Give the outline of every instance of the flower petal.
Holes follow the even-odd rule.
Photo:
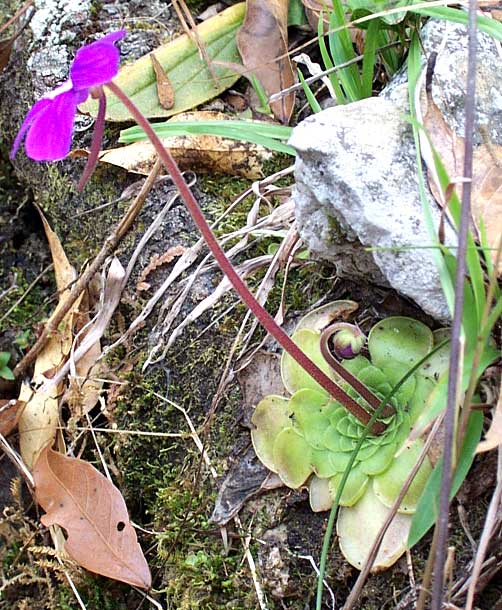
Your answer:
[[[26,153],[28,157],[38,161],[54,161],[62,159],[68,154],[71,146],[73,126],[77,105],[79,98],[79,93],[72,90],[61,94],[52,100],[48,100],[49,104],[34,119],[29,129],[25,144]]]
[[[113,44],[125,36],[126,31],[122,30],[108,34],[102,39],[81,48],[77,53],[70,69],[70,77],[75,89],[87,89],[93,86],[98,86],[108,82],[114,78],[118,72],[120,57],[119,51]]]
[[[42,99],[35,103],[30,110],[26,116],[21,127],[18,132],[12,147],[10,154],[10,158],[13,159],[14,158],[21,143],[26,133],[27,132],[37,116],[44,111],[46,107],[52,103],[49,99],[42,98]]]

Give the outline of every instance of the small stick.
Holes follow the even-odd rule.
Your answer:
[[[66,300],[61,307],[47,322],[42,333],[35,343],[14,369],[13,373],[17,377],[24,373],[45,346],[52,333],[56,331],[61,321],[74,304],[80,295],[87,287],[94,276],[103,263],[115,250],[134,222],[141,210],[148,194],[154,183],[161,166],[160,162],[156,161],[141,190],[113,232],[106,240],[100,251],[92,263],[82,274],[74,284]]]

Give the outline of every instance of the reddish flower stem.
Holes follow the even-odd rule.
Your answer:
[[[271,334],[288,354],[335,399],[344,405],[350,411],[354,403],[359,407],[352,398],[307,357],[276,322],[272,316],[260,305],[236,271],[218,242],[207,222],[196,200],[184,179],[177,164],[170,153],[163,145],[145,117],[125,93],[112,81],[105,85],[124,105],[138,124],[143,130],[155,148],[161,160],[166,168],[185,203],[195,223],[220,267],[230,281],[240,298],[260,322],[267,332]]]
[[[77,188],[78,192],[82,192],[93,172],[97,163],[104,133],[106,108],[106,97],[101,86],[98,95],[99,104],[98,109],[98,113],[96,118],[90,152],[84,171],[79,181]]]

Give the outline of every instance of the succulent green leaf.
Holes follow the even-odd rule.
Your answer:
[[[279,476],[286,486],[293,488],[297,488],[305,482],[312,472],[312,450],[310,446],[302,436],[294,428],[286,428],[279,433],[275,441],[273,449],[273,460]]]
[[[421,375],[417,375],[416,380],[416,386],[412,397],[408,404],[410,419],[413,424],[425,411],[435,388],[435,382],[429,378]]]
[[[367,475],[362,471],[361,467],[358,465],[352,468],[346,481],[339,502],[341,506],[353,506],[362,496],[368,484],[369,479]],[[343,476],[343,473],[338,473],[329,480],[330,491],[333,499],[335,498]]]
[[[288,353],[284,351],[281,360],[281,374],[284,385],[288,391],[292,394],[301,389],[311,389],[322,393],[327,396],[326,391],[294,360]],[[304,353],[325,373],[329,376],[333,377],[332,369],[322,355],[320,348],[320,333],[307,329],[301,329],[293,334],[292,339]]]
[[[436,382],[438,381],[441,376],[449,370],[450,344],[447,344],[430,356],[426,363],[419,369],[419,374],[429,378]],[[433,332],[434,346],[438,345],[445,340],[450,338],[450,329],[439,329]]]
[[[149,54],[122,68],[114,81],[132,100],[147,118],[167,117],[195,107],[208,100],[213,98],[236,82],[240,75],[227,66],[218,65],[219,61],[229,64],[242,64],[236,42],[236,34],[243,22],[246,4],[242,2],[231,7],[197,26],[197,34],[205,48],[210,59],[217,78],[215,82],[195,43],[185,34],[168,43],[157,48],[154,52],[156,58],[166,73],[174,92],[174,105],[171,109],[162,108],[157,93],[157,83]],[[132,119],[128,111],[118,99],[106,91],[107,103],[106,119],[114,121],[128,121]],[[97,116],[97,100],[90,100],[80,106],[81,111]]]
[[[335,404],[327,398],[325,394],[309,389],[297,390],[290,399],[289,408],[293,416],[294,420],[307,442],[315,449],[319,450],[324,449],[323,438],[325,432],[330,423],[330,416],[335,410]]]
[[[395,443],[390,443],[390,444],[380,447],[377,452],[373,454],[373,456],[360,462],[362,471],[366,474],[372,476],[382,473],[389,467],[393,459],[397,447]]]
[[[328,510],[332,507],[333,501],[330,492],[328,479],[322,479],[314,475],[313,475],[310,481],[309,490],[309,497],[311,509],[315,512],[320,512]]]
[[[395,316],[379,321],[371,330],[368,339],[368,347],[373,365],[380,367],[389,366],[393,361],[403,365],[409,369],[429,352],[433,345],[433,333],[425,324],[411,318]]]
[[[350,460],[351,456],[351,452],[330,452],[330,461],[332,465],[334,471],[331,476],[333,476],[337,473],[343,473],[347,466]],[[354,463],[357,464],[357,461]]]
[[[330,425],[326,429],[323,436],[323,445],[328,449],[334,452],[341,451],[341,443],[342,437],[334,426]]]
[[[393,505],[411,471],[415,465],[419,455],[423,447],[423,441],[419,439],[409,447],[404,449],[392,462],[389,468],[381,474],[374,477],[373,482],[373,488],[376,495],[383,504],[389,507]],[[430,461],[426,458],[419,469],[399,509],[400,513],[414,513],[418,502],[432,470]]]
[[[279,433],[284,429],[292,425],[289,408],[289,400],[283,397],[271,395],[259,402],[255,409],[251,418],[251,422],[255,427],[251,433],[251,437],[254,449],[261,462],[271,471],[277,472],[273,457],[273,449],[275,441]]]
[[[371,362],[364,356],[359,355],[352,359],[344,360],[343,359],[342,363],[345,369],[346,369],[355,376],[358,376],[360,371],[366,367],[371,366]]]
[[[357,441],[356,439],[352,439],[345,436],[340,436],[340,450],[344,452],[349,452],[353,451],[356,447],[357,445]]]
[[[331,477],[342,470],[344,468],[339,468],[332,458],[334,454],[328,450],[312,450],[312,466],[315,473],[319,478],[326,479]]]
[[[332,323],[340,319],[345,319],[347,315],[354,312],[358,309],[358,303],[348,300],[337,300],[314,309],[301,318],[295,329],[295,332],[303,329],[307,329],[319,332]]]
[[[364,494],[357,504],[349,508],[341,507],[337,522],[337,531],[340,547],[345,558],[353,566],[360,570],[366,560],[372,543],[389,515],[389,509],[380,502],[369,485]],[[373,567],[374,572],[384,569],[393,565],[405,551],[412,518],[408,515],[397,513],[383,539]]]

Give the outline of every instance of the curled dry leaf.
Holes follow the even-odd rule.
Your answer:
[[[172,86],[166,73],[159,61],[157,59],[154,53],[150,53],[150,57],[155,75],[157,88],[157,93],[160,105],[165,109],[170,110],[174,105],[174,92]]]
[[[64,550],[80,565],[93,572],[143,588],[149,589],[151,585],[151,575],[137,538],[135,531],[131,524],[123,497],[115,486],[92,466],[83,460],[64,456],[47,447],[42,452],[33,469],[36,500],[47,513],[40,519],[45,526],[57,524],[65,529],[67,534]]]
[[[288,34],[287,30],[288,14],[288,0],[248,0],[246,6],[246,15],[242,26],[237,35],[237,43],[244,65],[248,71],[256,76],[266,92],[270,96],[292,86],[295,82],[295,78],[288,52]],[[271,109],[275,117],[284,124],[288,124],[293,110],[295,97],[294,92],[290,93],[271,104]]]
[[[485,437],[478,445],[476,449],[476,453],[480,453],[492,450],[501,445],[502,445],[502,384],[501,386],[498,401],[493,413],[492,420],[490,427],[486,433]]]
[[[13,429],[17,426],[20,417],[25,404],[25,403],[19,400],[8,400],[2,399],[0,402],[0,434],[7,437]]]
[[[140,291],[148,290],[150,288],[150,284],[146,280],[152,272],[162,265],[170,263],[174,258],[183,254],[187,249],[183,246],[180,245],[171,247],[162,255],[156,254],[152,257],[146,268],[142,271],[137,284],[137,290]]]
[[[502,232],[502,147],[486,142],[474,148],[473,155],[473,170],[471,204],[472,214],[476,224],[482,219],[486,229],[487,244],[491,248],[493,262],[495,262],[500,239]],[[464,139],[456,135],[446,122],[440,110],[432,99],[432,95],[428,91],[427,98],[427,110],[424,117],[424,124],[432,144],[442,161],[451,181],[457,181],[463,175]],[[429,178],[429,184],[434,196],[440,205],[444,205],[444,198],[442,197],[431,155],[427,160]],[[461,197],[462,186],[460,182],[457,186],[457,196]],[[502,274],[502,259],[498,267],[498,274]]]
[[[48,388],[41,388],[45,381],[59,369],[66,359],[71,348],[73,320],[80,303],[80,298],[64,318],[56,332],[49,340],[44,348],[36,359],[31,385],[27,383],[22,383],[19,400],[27,403],[19,420],[20,446],[21,454],[27,466],[31,469],[41,450],[53,440],[58,427],[59,413],[59,404],[58,397],[61,392],[61,386],[56,384]],[[40,212],[54,263],[56,282],[60,297],[56,312],[66,297],[69,291],[68,286],[76,279],[76,273],[67,258],[58,237],[51,229],[42,213]]]
[[[242,176],[251,179],[258,179],[263,177],[262,165],[264,161],[271,158],[271,153],[263,147],[252,143],[211,135],[191,135],[189,136],[175,136],[161,139],[164,146],[168,148],[181,169],[207,173],[219,173]],[[140,141],[126,146],[109,150],[100,156],[100,161],[121,167],[129,171],[145,175],[149,174],[157,158],[157,153],[151,143],[146,141]],[[175,116],[171,121],[188,121],[227,120],[228,116],[218,112],[202,111]]]

